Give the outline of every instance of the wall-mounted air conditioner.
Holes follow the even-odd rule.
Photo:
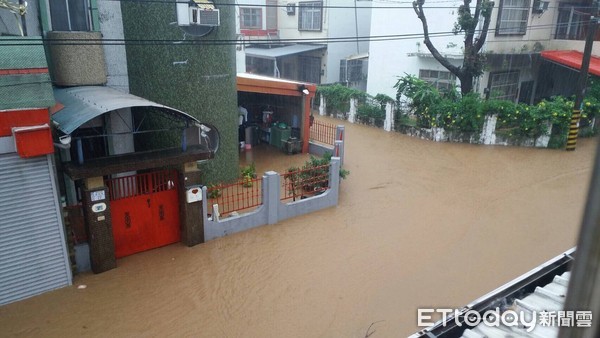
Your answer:
[[[286,11],[287,15],[295,15],[296,6],[295,3],[288,3],[286,6]]]
[[[194,25],[213,26],[220,26],[220,14],[218,9],[204,9],[202,8],[190,7],[190,24]]]
[[[547,10],[549,6],[549,1],[535,0],[533,3],[532,9],[532,13],[540,14]]]

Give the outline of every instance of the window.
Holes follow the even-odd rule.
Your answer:
[[[529,0],[502,0],[498,16],[498,21],[496,29],[496,35],[523,35],[526,33],[528,20],[529,8]]]
[[[322,31],[322,2],[300,2],[298,5],[299,14],[298,21],[298,30],[305,31]]]
[[[91,20],[90,5],[88,0],[49,0],[51,18],[52,30],[55,31],[91,31],[92,27]]]
[[[262,8],[240,8],[240,29],[262,29]]]
[[[512,72],[494,73],[490,74],[489,90],[490,94],[490,98],[504,100],[515,101],[517,97],[519,78],[519,71],[514,71]]]
[[[298,76],[298,80],[311,83],[320,84],[321,66],[321,60],[319,57],[299,56],[298,59],[298,67],[299,71]]]
[[[368,68],[368,64],[367,60],[358,59],[354,60],[350,60],[342,59],[340,62],[340,82],[356,82],[361,81],[366,79],[366,72]]]
[[[448,91],[453,89],[456,85],[456,76],[448,71],[426,70],[421,69],[419,72],[419,78],[429,83],[441,91]]]
[[[585,12],[590,9],[584,7],[581,5],[575,5],[560,3],[558,13],[557,27],[555,37],[557,39],[580,40],[584,40],[587,26],[590,19],[590,14]]]

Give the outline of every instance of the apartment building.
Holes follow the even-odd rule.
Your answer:
[[[366,74],[366,59],[368,55],[368,38],[370,34],[371,2],[367,1],[328,0],[320,1],[248,0],[236,7],[236,30],[240,42],[237,47],[237,66],[239,72],[245,72],[319,84],[324,83],[349,82],[348,75],[347,60],[354,60],[350,65],[355,74]],[[365,87],[366,75],[361,78],[355,76],[355,82],[363,81]],[[366,37],[357,42],[355,37]]]
[[[480,91],[488,97],[504,99],[527,103],[534,103],[544,98],[548,98],[554,95],[571,95],[575,94],[577,80],[582,59],[586,36],[589,28],[590,18],[595,9],[593,1],[563,1],[553,0],[549,1],[531,0],[501,0],[495,7],[492,14],[492,20],[485,48],[488,53],[488,69],[482,77]],[[600,66],[600,59],[592,57],[590,73],[600,75],[594,66]],[[593,57],[600,55],[600,45],[595,44],[592,53]],[[600,40],[600,34],[596,34],[595,41]]]

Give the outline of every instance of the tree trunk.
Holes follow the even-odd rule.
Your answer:
[[[469,93],[473,90],[473,76],[470,74],[462,74],[464,75],[460,76],[459,77],[461,88],[461,93],[463,96]]]

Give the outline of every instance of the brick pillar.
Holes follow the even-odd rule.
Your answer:
[[[91,267],[94,273],[99,273],[116,268],[116,262],[114,240],[112,229],[112,224],[108,191],[104,184],[102,177],[93,177],[85,180],[85,187],[83,195],[83,206],[86,229],[88,235]]]
[[[204,236],[203,203],[201,202],[186,203],[186,192],[190,187],[199,185],[201,180],[200,171],[197,167],[196,162],[191,162],[183,165],[179,172],[180,172],[179,188],[180,192],[180,210],[181,234],[181,242],[190,247],[205,242]]]

